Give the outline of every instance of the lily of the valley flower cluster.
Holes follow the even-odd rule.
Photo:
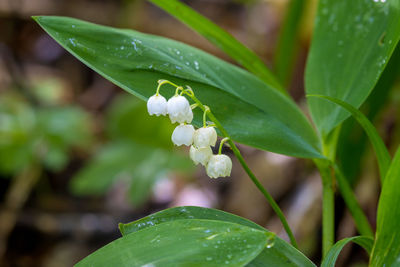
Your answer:
[[[223,141],[221,141],[219,152],[217,155],[213,155],[211,147],[216,146],[217,136],[216,129],[212,126],[208,126],[205,119],[209,110],[208,106],[204,111],[203,122],[204,123],[203,127],[196,130],[191,123],[193,119],[193,115],[192,108],[196,108],[197,105],[190,106],[189,101],[182,95],[185,92],[183,88],[165,80],[160,80],[159,83],[156,94],[148,98],[147,107],[149,114],[159,116],[168,114],[172,123],[178,122],[179,124],[173,132],[171,139],[175,145],[179,146],[183,145],[190,146],[190,157],[196,165],[200,163],[206,168],[207,175],[212,178],[214,178],[230,176],[232,165],[231,159],[227,156],[221,153],[221,148],[223,144]],[[159,92],[160,86],[166,83],[171,84],[177,88],[175,95],[167,101]],[[181,94],[178,94],[180,89],[182,90]]]

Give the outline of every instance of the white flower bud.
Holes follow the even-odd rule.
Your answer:
[[[213,154],[210,146],[207,147],[197,148],[192,145],[190,148],[190,157],[196,165],[199,163],[200,163],[205,166],[209,161]]]
[[[206,170],[208,176],[212,178],[214,178],[230,176],[231,171],[232,167],[232,162],[230,158],[227,156],[222,154],[220,155],[213,155],[207,165]]]
[[[217,134],[215,129],[213,128],[215,127],[203,127],[196,130],[194,136],[194,145],[199,148],[204,147],[211,146],[215,146],[217,139]]]
[[[163,96],[159,95],[154,95],[150,97],[147,102],[147,108],[150,115],[155,115],[157,116],[162,115],[166,115],[167,113],[167,102],[165,98]]]
[[[183,145],[190,146],[193,142],[193,136],[195,131],[193,126],[191,125],[186,125],[182,124],[178,126],[177,126],[173,132],[172,136],[172,140],[175,145],[179,146],[185,144]]]
[[[185,123],[183,122],[191,123],[191,122],[193,118],[193,114],[192,110],[188,101],[185,97],[178,95],[179,96],[174,96],[168,100],[167,105],[167,109],[170,119],[172,123],[178,122],[179,123]]]

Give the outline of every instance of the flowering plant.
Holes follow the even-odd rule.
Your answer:
[[[188,7],[176,0],[150,0],[190,26],[206,37],[249,71],[239,68],[192,47],[169,39],[136,32],[105,27],[69,18],[55,17],[34,17],[39,24],[66,49],[96,71],[122,88],[146,101],[149,115],[169,115],[171,123],[179,123],[172,135],[172,141],[177,145],[190,146],[190,156],[194,163],[204,165],[209,176],[213,178],[229,176],[232,166],[231,158],[221,154],[221,146],[227,142],[243,168],[277,214],[288,236],[290,244],[262,227],[242,218],[216,210],[193,207],[181,207],[165,210],[128,224],[121,224],[120,229],[123,236],[85,258],[76,266],[316,266],[299,251],[295,237],[283,213],[275,201],[248,167],[235,142],[286,155],[312,159],[320,172],[322,183],[322,266],[334,266],[341,249],[349,242],[356,242],[370,254],[370,266],[397,266],[400,253],[400,229],[397,225],[400,214],[400,195],[396,190],[400,185],[400,149],[393,160],[374,126],[358,109],[374,88],[380,86],[379,79],[395,49],[400,37],[400,8],[398,0],[376,1],[349,1],[321,0],[318,7],[312,41],[305,74],[305,85],[313,126],[286,91],[284,85],[290,72],[290,61],[286,55],[293,53],[292,43],[286,41],[295,39],[301,1],[292,1],[288,19],[288,30],[284,30],[276,67],[275,76],[255,54],[227,33]],[[342,124],[351,114],[367,133],[376,153],[382,185],[382,190],[377,213],[377,230],[373,230],[337,160],[336,151]],[[334,200],[336,185],[351,214],[359,235],[335,242]],[[163,84],[175,86],[175,94],[167,101],[159,92]],[[216,144],[216,129],[222,138],[218,155],[212,155],[211,147]],[[191,111],[196,107],[204,112],[202,120]],[[155,95],[153,84],[159,80]]]

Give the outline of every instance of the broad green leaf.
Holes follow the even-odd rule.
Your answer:
[[[168,79],[180,85],[190,85],[194,90],[198,99],[211,108],[213,112],[234,140],[248,145],[278,153],[301,157],[310,158],[322,157],[320,151],[320,143],[312,127],[296,105],[287,97],[272,88],[250,73],[199,50],[184,44],[169,39],[145,34],[130,30],[120,30],[93,24],[70,18],[60,17],[35,17],[36,21],[57,41],[66,49],[87,65],[122,88],[144,100],[155,93],[157,79]],[[172,87],[162,87],[161,93],[167,97],[171,96],[174,91]],[[195,113],[195,118],[193,123],[197,126],[202,126],[200,113]]]
[[[246,219],[223,211],[213,209],[198,207],[186,206],[184,207],[177,207],[164,210],[127,224],[120,224],[119,227],[122,235],[128,235],[146,228],[161,224],[167,222],[179,220],[201,219],[222,221],[234,223],[253,228],[262,231],[267,231],[266,229]],[[299,251],[285,241],[277,237],[276,237],[273,246],[269,248],[265,248],[248,266],[289,266],[316,267],[313,263]]]
[[[399,192],[400,184],[400,149],[397,149],[396,154],[391,164],[383,184],[378,206],[376,236],[371,258],[370,266],[383,266],[390,267],[398,266],[400,261],[400,229],[399,225],[400,211],[400,196]]]
[[[20,172],[29,166],[38,161],[48,169],[53,170],[61,170],[68,163],[69,155],[69,150],[73,147],[87,148],[91,143],[90,115],[77,106],[53,107],[43,107],[33,108],[22,96],[12,94],[2,94],[0,98],[0,173],[11,174],[15,174]]]
[[[185,155],[180,155],[179,153],[160,150],[156,150],[137,167],[134,172],[134,176],[130,184],[129,196],[132,203],[138,206],[147,200],[151,193],[154,184],[161,178],[165,178],[169,172],[173,171],[188,172],[194,170],[194,163]]]
[[[149,158],[156,149],[141,145],[125,142],[112,142],[100,148],[96,153],[95,157],[82,169],[73,177],[70,185],[73,193],[79,195],[100,195],[105,193],[111,186],[115,182],[121,179],[128,183],[135,177],[135,171],[142,162],[147,158]]]
[[[155,147],[170,149],[174,146],[171,141],[171,137],[174,127],[168,117],[163,117],[149,116],[145,102],[139,100],[124,92],[124,93],[115,99],[107,112],[105,119],[107,136],[113,140],[120,140],[133,141],[137,143]]]
[[[342,124],[337,150],[337,160],[342,170],[351,185],[355,184],[362,168],[363,156],[365,153],[368,140],[367,136],[360,125],[359,126],[354,118],[349,118]],[[360,110],[373,124],[380,112],[384,110],[385,106],[389,99],[390,93],[396,84],[396,80],[400,77],[400,45],[397,46],[391,57],[389,62],[374,89],[360,109]]]
[[[399,40],[400,34],[400,2],[396,0],[379,1],[369,0],[338,1],[334,0],[320,0],[318,8],[312,42],[307,64],[305,80],[307,93],[324,95],[334,97],[346,102],[358,108],[364,101],[374,87],[379,78]],[[331,130],[349,116],[349,113],[337,106],[319,99],[309,99],[309,105],[312,116],[317,127],[323,136],[327,135]]]
[[[129,190],[129,197],[133,205],[139,206],[148,199],[154,184],[157,180],[170,171],[188,171],[192,170],[193,165],[191,161],[188,157],[183,157],[179,153],[162,149],[125,141],[115,141],[103,146],[97,153],[95,157],[81,170],[73,177],[70,186],[73,193],[79,195],[102,195],[116,183],[121,182],[125,183]]]
[[[254,258],[263,250],[267,243],[267,238],[273,234],[237,224],[222,221],[204,220],[192,219],[194,220],[181,220],[166,222],[122,237],[103,247],[76,264],[77,267],[84,266],[94,266],[98,267],[103,266],[116,266],[120,267],[129,266],[161,266],[165,267],[172,266],[216,266],[243,266]]]
[[[353,242],[361,246],[370,254],[373,244],[374,239],[370,237],[360,236],[357,236],[353,237],[345,238],[339,241],[331,248],[322,262],[321,267],[335,267],[335,264],[338,257],[340,253],[344,247],[346,245],[350,242]]]
[[[265,65],[259,57],[252,51],[241,43],[230,34],[191,8],[177,0],[148,0],[163,9],[190,27],[222,50],[232,58],[272,87],[281,91],[286,93],[276,78]]]
[[[289,84],[296,58],[299,47],[299,32],[301,28],[302,23],[301,22],[308,0],[290,0],[287,9],[286,13],[280,33],[275,53],[274,64],[274,69],[277,76],[282,83],[286,85]]]
[[[317,95],[308,95],[309,98],[315,97],[325,99],[336,104],[352,114],[352,115],[364,129],[370,140],[375,152],[377,158],[380,171],[381,181],[383,181],[390,164],[391,158],[389,153],[383,141],[379,135],[376,129],[368,119],[358,110],[349,104],[345,102],[335,98],[327,96]]]

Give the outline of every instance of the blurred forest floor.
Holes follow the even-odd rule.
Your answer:
[[[0,227],[0,266],[70,266],[95,250],[120,236],[117,226],[119,222],[128,222],[165,208],[180,205],[194,205],[217,208],[248,218],[287,239],[280,222],[234,158],[232,177],[214,180],[208,178],[202,168],[197,168],[188,162],[185,149],[173,148],[169,139],[172,130],[163,119],[149,119],[144,105],[88,68],[63,49],[31,19],[31,15],[57,15],[74,17],[105,25],[134,29],[175,39],[197,47],[226,60],[231,60],[213,45],[155,6],[141,0],[0,0]],[[319,177],[311,162],[257,150],[239,145],[251,168],[282,207],[303,251],[316,262],[320,261],[321,213],[321,186]],[[257,1],[193,0],[185,2],[227,30],[253,50],[271,67],[273,62],[275,47],[287,4],[284,0]],[[359,200],[373,225],[379,186],[374,158],[368,145],[359,164],[354,162],[353,179]],[[303,73],[311,34],[312,16],[316,1],[309,1],[298,46],[298,53],[289,87],[291,95],[304,107]],[[376,116],[380,131],[390,146],[400,140],[397,120],[399,96],[398,83],[383,111]],[[337,239],[357,234],[353,222],[341,198],[337,196],[336,205]],[[361,248],[349,245],[341,255],[338,266],[364,266],[367,258]],[[155,132],[162,132],[156,137],[148,139]],[[362,139],[358,136],[354,136],[354,144]]]

